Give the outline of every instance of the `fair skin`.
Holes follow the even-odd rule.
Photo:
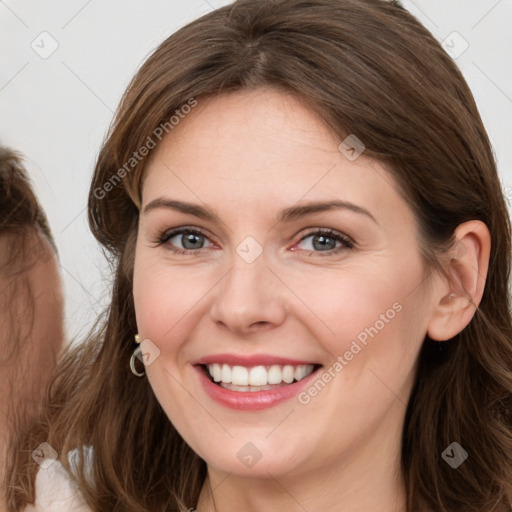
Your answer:
[[[26,261],[17,263],[26,265],[25,271],[12,275],[12,269],[5,269],[5,263],[9,255],[9,248],[14,242],[8,235],[0,237],[0,264],[3,270],[0,280],[0,296],[3,304],[9,304],[0,310],[0,325],[3,338],[1,342],[3,356],[0,377],[0,461],[0,482],[5,477],[3,464],[11,436],[15,428],[13,410],[20,408],[26,414],[33,415],[40,409],[44,393],[64,341],[64,301],[58,261],[54,250],[46,238],[35,229],[27,238]],[[13,352],[13,340],[22,345],[17,352]],[[2,495],[0,502],[6,510]],[[11,324],[15,318],[15,325]]]
[[[310,510],[357,512],[395,512],[405,510],[404,484],[399,474],[400,440],[406,406],[414,381],[418,353],[426,334],[442,341],[461,331],[476,311],[464,295],[468,291],[477,305],[483,292],[490,244],[487,228],[477,220],[459,226],[457,237],[464,248],[454,269],[454,280],[426,272],[419,252],[416,223],[411,209],[399,195],[392,176],[381,164],[363,155],[351,162],[338,149],[339,139],[299,100],[271,89],[242,91],[203,100],[155,149],[144,175],[134,274],[134,299],[140,340],[148,339],[161,351],[145,372],[159,402],[183,439],[206,461],[215,504],[208,495],[206,482],[197,506],[198,512]],[[296,395],[272,406],[248,410],[232,409],[211,398],[201,384],[195,364],[199,358],[220,354],[288,357],[321,365],[306,390],[349,350],[356,337],[373,325],[378,331],[335,375],[306,405]],[[310,202],[344,200],[365,209],[370,215],[345,208],[318,212],[276,223],[281,210]],[[191,203],[213,210],[219,220],[205,219],[164,206],[143,211],[149,203],[160,197]],[[203,232],[194,246],[185,245],[191,235],[175,235],[159,247],[155,242],[164,231],[187,226]],[[246,237],[253,237],[264,251],[250,264],[236,249]],[[353,248],[331,238],[325,247],[314,233],[328,228],[347,237],[354,242]],[[237,453],[249,443],[250,455],[262,457],[250,466]],[[190,254],[175,254],[170,249],[187,250]],[[375,323],[391,309],[386,322]]]

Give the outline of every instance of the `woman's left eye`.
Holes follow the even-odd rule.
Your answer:
[[[319,229],[302,237],[298,245],[310,239],[305,245],[308,247],[300,247],[303,249],[315,253],[328,253],[324,255],[331,255],[346,249],[352,249],[355,245],[353,241],[347,236],[330,229],[319,230]]]

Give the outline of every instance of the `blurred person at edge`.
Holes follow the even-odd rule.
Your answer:
[[[241,0],[200,17],[167,38],[146,60],[127,89],[97,161],[89,193],[89,221],[92,232],[111,257],[114,287],[106,318],[63,358],[47,408],[14,449],[13,485],[9,497],[10,511],[91,510],[95,512],[176,512],[195,508],[199,512],[363,512],[510,512],[512,497],[512,336],[510,309],[510,221],[491,146],[471,92],[459,69],[432,34],[405,9],[384,0]],[[47,469],[30,459],[30,451],[46,441],[59,455]],[[66,499],[81,499],[76,508],[47,502],[49,489],[67,480]]]
[[[56,245],[49,228],[46,217],[35,195],[20,154],[9,148],[0,145],[0,378],[0,480],[3,484],[0,500],[1,510],[6,510],[4,487],[8,483],[3,481],[9,461],[7,448],[12,438],[19,434],[18,430],[23,423],[40,412],[48,384],[64,342],[63,297]]]

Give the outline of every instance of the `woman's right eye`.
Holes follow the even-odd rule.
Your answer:
[[[157,246],[161,246],[165,245],[165,248],[177,254],[201,254],[205,243],[208,239],[204,233],[196,229],[188,228],[180,228],[162,233],[157,242]]]

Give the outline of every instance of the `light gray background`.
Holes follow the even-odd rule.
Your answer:
[[[41,202],[47,214],[59,249],[66,299],[66,325],[68,338],[84,334],[108,301],[109,285],[107,268],[98,246],[88,229],[85,209],[89,184],[97,154],[118,102],[128,82],[148,54],[171,33],[197,17],[232,1],[222,0],[72,0],[68,1],[0,0],[0,142],[21,151]],[[498,160],[500,176],[509,201],[512,200],[512,78],[512,0],[403,0],[403,5],[419,19],[435,36],[450,47],[474,94]],[[59,46],[48,56],[53,44]]]

